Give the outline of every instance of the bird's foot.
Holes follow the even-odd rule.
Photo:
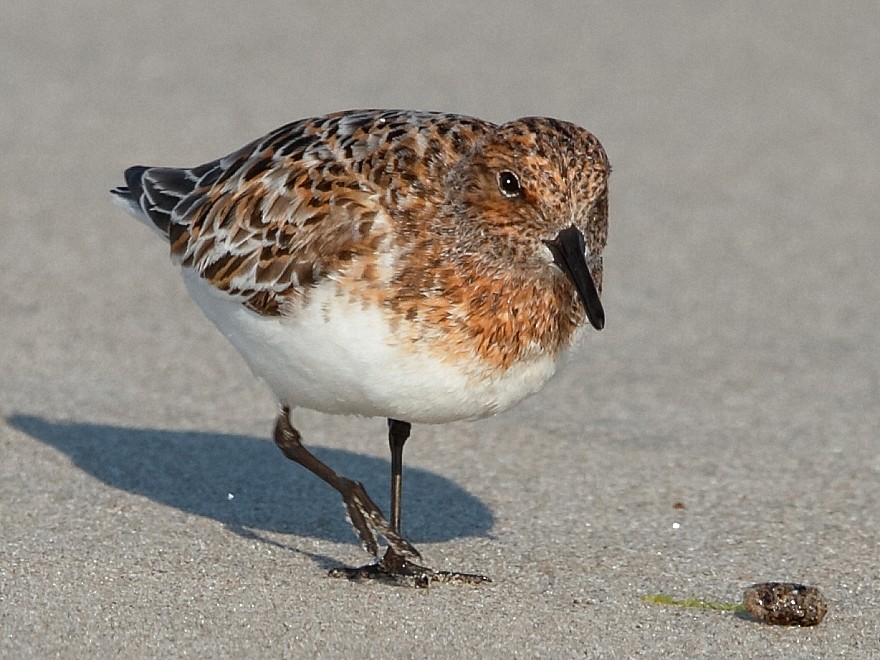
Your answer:
[[[387,521],[378,507],[372,500],[360,483],[346,480],[342,487],[342,493],[349,518],[358,535],[367,551],[378,558],[379,547],[375,535],[380,535],[385,538],[389,546],[386,556],[392,552],[403,560],[421,558],[418,550],[396,532]]]
[[[379,562],[355,568],[340,568],[334,569],[329,572],[330,577],[340,577],[355,581],[372,580],[377,580],[393,585],[420,588],[427,588],[432,583],[470,584],[474,585],[492,582],[490,578],[482,575],[436,570],[416,564],[410,561],[389,547],[383,557]]]

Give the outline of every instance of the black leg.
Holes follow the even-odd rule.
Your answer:
[[[389,431],[389,442],[391,453],[391,526],[394,531],[401,535],[402,462],[403,447],[411,432],[411,423],[388,419]]]
[[[379,564],[361,569],[354,569],[355,573],[346,575],[352,579],[373,578],[379,577],[384,578],[392,577],[396,582],[402,582],[413,586],[426,587],[432,582],[464,583],[477,584],[491,581],[485,576],[436,570],[418,565],[396,552],[390,545]],[[401,534],[402,482],[402,465],[403,447],[411,433],[411,423],[388,418],[389,436],[389,444],[391,451],[391,526],[396,533]]]

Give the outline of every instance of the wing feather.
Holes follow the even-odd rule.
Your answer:
[[[447,172],[431,170],[438,165],[421,159],[423,146],[418,134],[421,126],[455,127],[462,139],[455,141],[462,154],[491,126],[484,122],[435,113],[412,113],[397,111],[355,111],[300,121],[282,127],[223,158],[191,169],[133,167],[126,171],[127,186],[113,191],[128,209],[167,236],[173,259],[260,314],[276,315],[284,312],[284,303],[325,278],[341,273],[353,260],[375,258],[376,247],[391,231],[390,225],[415,206],[438,204],[443,200],[428,199],[418,177],[443,177]],[[406,173],[403,180],[410,191],[388,186],[391,171]]]

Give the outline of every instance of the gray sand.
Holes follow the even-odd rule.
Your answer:
[[[414,12],[405,4],[181,3],[104,2],[8,3],[0,20],[0,260],[3,275],[0,302],[0,656],[69,656],[471,656],[880,656],[880,272],[877,267],[880,164],[880,13],[877,3],[766,3],[558,6],[551,11],[505,3],[436,3]],[[334,492],[280,455],[269,438],[275,409],[269,393],[189,300],[160,240],[112,205],[108,192],[130,164],[193,165],[218,156],[289,120],[350,107],[405,107],[454,111],[500,121],[536,113],[575,121],[599,135],[613,162],[611,243],[606,254],[606,330],[590,334],[546,390],[497,419],[438,427],[416,426],[406,454],[404,529],[435,567],[487,572],[496,582],[483,588],[443,586],[426,592],[328,579],[326,569],[365,561]],[[831,603],[826,621],[815,629],[776,629],[727,612],[647,604],[645,594],[734,602],[751,582],[797,581],[820,586]],[[384,421],[328,417],[303,411],[295,419],[315,452],[367,488],[386,507],[388,462]]]

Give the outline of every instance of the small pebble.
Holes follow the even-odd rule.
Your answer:
[[[752,585],[745,590],[743,596],[743,604],[747,612],[760,622],[772,625],[787,625],[810,626],[818,625],[827,613],[827,602],[819,588],[793,583],[766,582]]]

